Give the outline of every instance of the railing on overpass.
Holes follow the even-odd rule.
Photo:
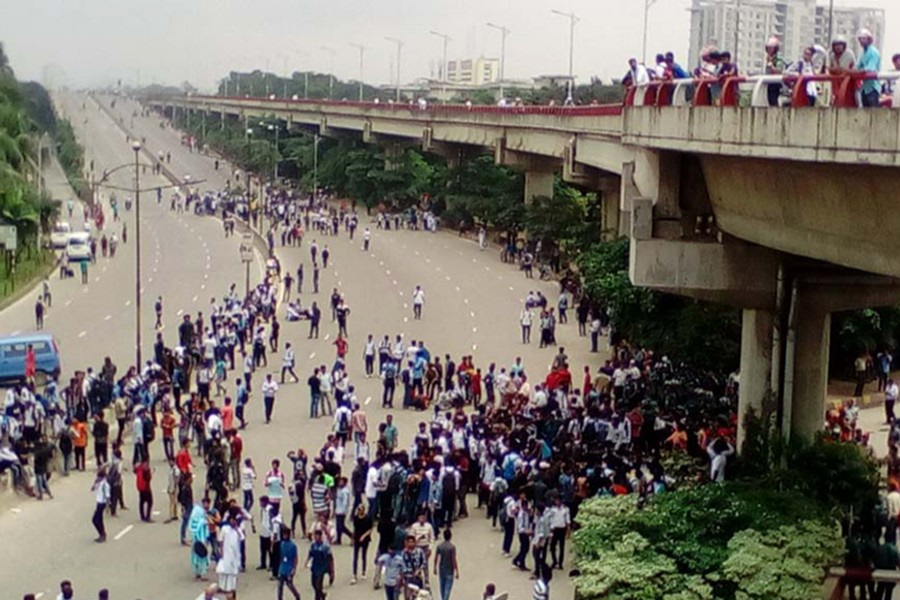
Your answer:
[[[423,113],[440,114],[497,114],[575,116],[617,116],[622,114],[623,104],[597,104],[578,106],[564,106],[509,105],[505,106],[454,104],[429,104],[421,106],[416,103],[368,102],[337,100],[320,100],[293,98],[216,96],[202,95],[189,96],[202,101],[216,102],[231,101],[251,101],[271,104],[275,108],[281,109],[305,106],[320,108],[324,106],[343,107],[351,107],[395,113],[419,114]]]
[[[809,83],[822,88],[820,96],[826,105],[848,108],[858,106],[857,91],[864,81],[873,79],[896,82],[900,79],[900,72],[884,73],[857,73],[840,76],[795,74],[727,77],[720,79],[703,79],[691,78],[671,80],[660,80],[628,87],[624,102],[625,106],[742,106],[742,95],[749,100],[749,107],[770,107],[768,95],[770,86],[778,86],[779,99],[784,98],[783,106],[799,107],[810,107]],[[785,96],[782,91],[786,91],[790,94]]]

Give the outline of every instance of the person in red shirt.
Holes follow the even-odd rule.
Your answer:
[[[167,407],[160,422],[160,426],[162,431],[162,439],[166,458],[169,460],[174,458],[174,430],[177,425],[174,413],[170,407]]]
[[[35,353],[32,345],[30,343],[27,347],[25,355],[25,377],[28,382],[33,382],[36,372],[36,362]]]
[[[587,399],[588,396],[592,390],[593,386],[590,371],[590,366],[586,365],[584,367],[584,374],[583,387],[582,392],[583,398]]]
[[[181,450],[178,453],[175,458],[176,465],[182,474],[191,474],[193,465],[192,458],[189,450],[190,442],[189,440],[184,440]]]
[[[228,477],[230,480],[230,485],[232,490],[238,489],[240,482],[241,466],[243,446],[243,441],[237,430],[233,428],[226,428],[226,438],[230,444],[230,461],[228,467]]]
[[[336,348],[337,357],[342,360],[344,359],[347,353],[348,349],[348,344],[346,340],[343,336],[339,335],[333,344],[337,347]]]
[[[151,515],[153,503],[151,483],[152,475],[152,470],[146,460],[140,463],[135,467],[136,485],[139,497],[139,511],[141,520],[145,522],[152,522]]]
[[[228,396],[226,396],[223,407],[221,409],[221,414],[223,426],[223,430],[227,432],[229,430],[234,428],[234,419],[235,413],[232,404],[232,399]]]

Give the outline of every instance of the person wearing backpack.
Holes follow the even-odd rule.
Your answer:
[[[347,442],[349,438],[351,418],[352,416],[351,410],[345,405],[341,405],[335,412],[334,421],[334,432],[342,447],[346,446]]]

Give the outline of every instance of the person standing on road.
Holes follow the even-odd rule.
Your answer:
[[[550,527],[551,534],[550,551],[552,562],[551,568],[558,569],[562,569],[564,564],[565,554],[565,540],[568,533],[571,522],[570,511],[568,506],[564,505],[561,496],[557,495],[553,500],[553,505],[547,511],[546,517]]]
[[[319,370],[317,366],[308,380],[308,384],[310,389],[310,418],[319,418],[319,403],[321,392],[321,383],[319,377]]]
[[[265,381],[262,383],[261,390],[264,404],[265,420],[266,424],[270,424],[276,397],[276,393],[278,389],[278,384],[273,379],[271,373],[267,373]]]
[[[894,407],[900,393],[900,386],[892,379],[888,379],[885,386],[884,394],[885,402],[884,406],[885,410],[886,422],[890,426],[896,419],[894,412]]]
[[[162,296],[159,296],[156,301],[154,306],[155,310],[156,317],[155,328],[158,329],[162,328],[163,301]]]
[[[104,513],[110,500],[110,487],[106,479],[106,467],[102,466],[98,470],[91,488],[95,498],[95,510],[92,519],[92,523],[98,533],[98,537],[94,540],[99,543],[105,542],[107,538],[103,518]]]
[[[414,317],[415,320],[421,320],[422,314],[422,310],[425,300],[425,294],[421,287],[417,285],[412,293],[412,297]]]
[[[321,311],[318,307],[316,302],[313,302],[309,312],[309,317],[310,325],[308,339],[318,339],[319,335],[319,325],[321,318]]]
[[[42,298],[39,296],[35,304],[35,321],[37,330],[42,330],[44,325],[44,319],[45,307]]]
[[[521,327],[522,341],[523,344],[530,344],[530,337],[533,320],[533,314],[529,307],[525,304],[519,318]]]
[[[85,260],[80,261],[80,265],[81,281],[84,286],[88,283],[88,262],[89,261]]]
[[[149,523],[152,522],[151,516],[152,512],[153,502],[151,481],[152,479],[152,470],[149,465],[149,462],[145,460],[134,467],[134,471],[136,479],[136,486],[139,497],[139,513],[141,521]]]
[[[369,227],[365,227],[363,234],[363,251],[368,252],[370,247],[371,233]]]
[[[216,567],[216,572],[218,576],[218,589],[225,594],[228,600],[236,600],[237,596],[238,577],[241,569],[241,535],[235,512],[229,512],[226,523],[220,530],[219,535],[220,557]]]
[[[443,533],[443,541],[437,547],[435,552],[434,569],[434,574],[438,576],[441,600],[450,600],[451,593],[454,579],[459,579],[459,572],[456,547],[451,541],[452,537],[452,531],[448,526]]]
[[[369,334],[364,347],[364,358],[366,379],[370,378],[374,372],[374,365],[376,350],[376,346],[372,334]]]

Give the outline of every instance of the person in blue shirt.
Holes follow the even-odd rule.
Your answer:
[[[377,561],[378,567],[384,570],[381,581],[385,591],[386,600],[397,600],[398,587],[402,570],[404,566],[403,558],[400,555],[393,547],[389,547],[386,553],[382,554]]]
[[[690,74],[684,70],[682,66],[675,61],[674,53],[670,51],[665,54],[665,61],[672,72],[674,79],[686,79],[690,78]]]
[[[300,595],[293,581],[298,562],[298,550],[296,545],[291,538],[291,529],[283,526],[281,530],[280,555],[280,562],[278,570],[278,577],[277,596],[278,600],[282,600],[284,587],[287,587],[296,600],[300,600]]]
[[[329,574],[329,585],[333,585],[335,576],[333,555],[330,547],[327,543],[323,541],[323,534],[321,530],[314,530],[314,540],[309,550],[307,565],[310,569],[311,573],[311,584],[315,593],[315,600],[325,600],[326,595],[324,591],[324,575]]]
[[[855,68],[858,73],[877,74],[881,68],[881,59],[880,54],[873,43],[873,36],[870,30],[864,28],[859,31],[857,38],[862,49]],[[860,92],[860,99],[862,107],[876,107],[880,106],[881,82],[876,79],[864,79]]]

